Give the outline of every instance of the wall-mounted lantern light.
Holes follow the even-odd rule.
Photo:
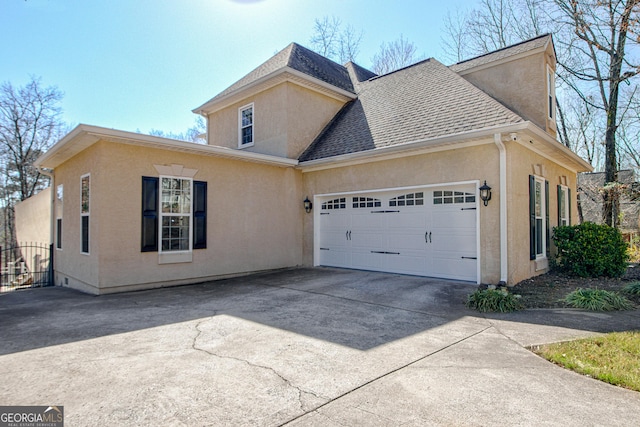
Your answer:
[[[485,180],[483,185],[479,188],[480,193],[480,197],[484,204],[484,206],[488,206],[488,201],[491,200],[491,187],[487,185],[486,180]]]
[[[306,213],[309,213],[312,209],[312,202],[308,199],[308,195],[303,202]]]

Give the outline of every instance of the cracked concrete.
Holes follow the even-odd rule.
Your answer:
[[[506,315],[481,316],[463,307],[463,300],[476,286],[464,283],[387,274],[331,269],[296,269],[184,287],[96,297],[57,287],[0,295],[0,405],[64,405],[67,425],[258,425],[262,426],[417,425],[640,425],[640,395],[556,368],[523,347],[640,325],[638,312],[591,317],[581,312],[528,311]]]

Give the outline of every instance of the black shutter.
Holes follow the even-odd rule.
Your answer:
[[[567,190],[567,200],[568,204],[567,208],[568,214],[568,225],[571,225],[572,220],[571,219],[571,212],[572,214],[571,207],[571,203],[572,205],[571,198],[571,191],[568,187]]]
[[[535,178],[532,174],[529,177],[529,198],[530,230],[530,259],[532,260],[536,259],[536,229],[535,206]]]
[[[62,249],[62,218],[57,218],[56,231],[56,248],[58,249]]]
[[[550,202],[549,193],[549,182],[545,179],[545,213],[546,243],[546,256],[549,257],[550,255],[550,218],[549,211],[550,213],[549,200]]]
[[[199,181],[194,181],[193,184],[193,241],[193,249],[205,249],[206,245],[207,229],[206,231],[207,213],[207,182]]]
[[[89,254],[89,217],[90,216],[86,215],[81,217],[81,252]]]
[[[159,178],[155,177],[142,177],[142,216],[141,239],[141,252],[149,252],[158,251],[158,208],[159,198],[158,194],[159,188]]]
[[[560,226],[562,225],[562,214],[561,210],[562,200],[562,186],[558,184],[557,189],[557,225]]]

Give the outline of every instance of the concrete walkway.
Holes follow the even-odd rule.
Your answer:
[[[501,425],[623,426],[640,425],[640,393],[624,390],[562,369],[535,356],[524,347],[621,329],[640,329],[640,312],[593,314],[570,310],[529,310],[506,315],[482,316],[462,305],[475,284],[388,274],[320,268],[288,270],[190,286],[95,297],[64,288],[37,289],[0,295],[0,405],[64,405],[66,425],[168,426],[239,425],[277,426],[412,425],[482,426]]]

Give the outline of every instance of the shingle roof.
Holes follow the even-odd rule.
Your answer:
[[[543,47],[548,43],[551,36],[550,34],[546,34],[494,51],[458,63],[450,66],[452,70],[459,73],[469,69],[513,56]]]
[[[345,106],[301,156],[299,161],[307,161],[411,142],[495,126],[523,122],[522,118],[439,62],[432,58],[409,67],[363,82],[359,85],[358,98]]]
[[[296,43],[292,43],[245,76],[214,97],[209,102],[222,98],[229,94],[246,86],[278,70],[288,67],[303,73],[339,88],[355,94],[354,88],[346,68]]]

